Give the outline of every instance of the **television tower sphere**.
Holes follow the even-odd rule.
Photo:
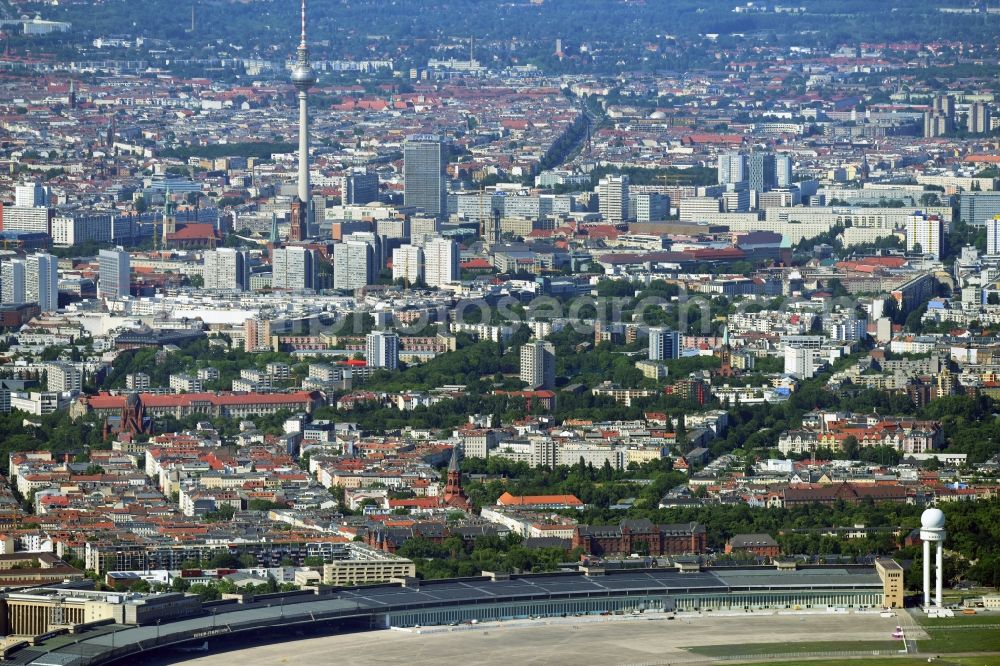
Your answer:
[[[945,523],[945,515],[939,508],[929,508],[922,513],[921,518],[921,528],[934,530],[943,528]]]
[[[316,83],[317,79],[315,72],[309,64],[300,62],[294,66],[291,76],[291,81],[296,88],[301,91],[306,91]]]

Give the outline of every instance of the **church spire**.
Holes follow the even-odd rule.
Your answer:
[[[469,510],[469,502],[463,491],[461,481],[461,472],[459,467],[458,450],[458,446],[454,445],[452,449],[450,462],[448,468],[444,493],[444,502],[449,506],[464,510]]]

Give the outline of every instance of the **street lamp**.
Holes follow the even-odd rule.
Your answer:
[[[156,622],[156,642],[157,646],[159,644],[160,636],[160,627],[162,619],[163,618],[158,618]]]
[[[216,627],[217,609],[212,608],[213,622],[213,630]]]

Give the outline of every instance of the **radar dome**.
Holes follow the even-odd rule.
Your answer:
[[[944,527],[945,521],[945,514],[939,509],[935,508],[931,508],[924,511],[921,516],[921,526],[926,529],[940,529]]]

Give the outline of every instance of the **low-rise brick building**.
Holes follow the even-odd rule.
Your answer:
[[[725,554],[752,554],[761,557],[767,557],[771,558],[779,556],[781,552],[781,548],[774,538],[767,534],[745,534],[735,535],[726,543],[725,550]]]
[[[697,523],[688,523],[668,525],[657,525],[646,519],[622,521],[619,525],[599,526],[579,526],[575,529],[572,542],[573,547],[582,547],[587,554],[602,556],[639,554],[657,556],[667,555],[700,554],[706,552],[707,544],[707,536],[705,527]]]

